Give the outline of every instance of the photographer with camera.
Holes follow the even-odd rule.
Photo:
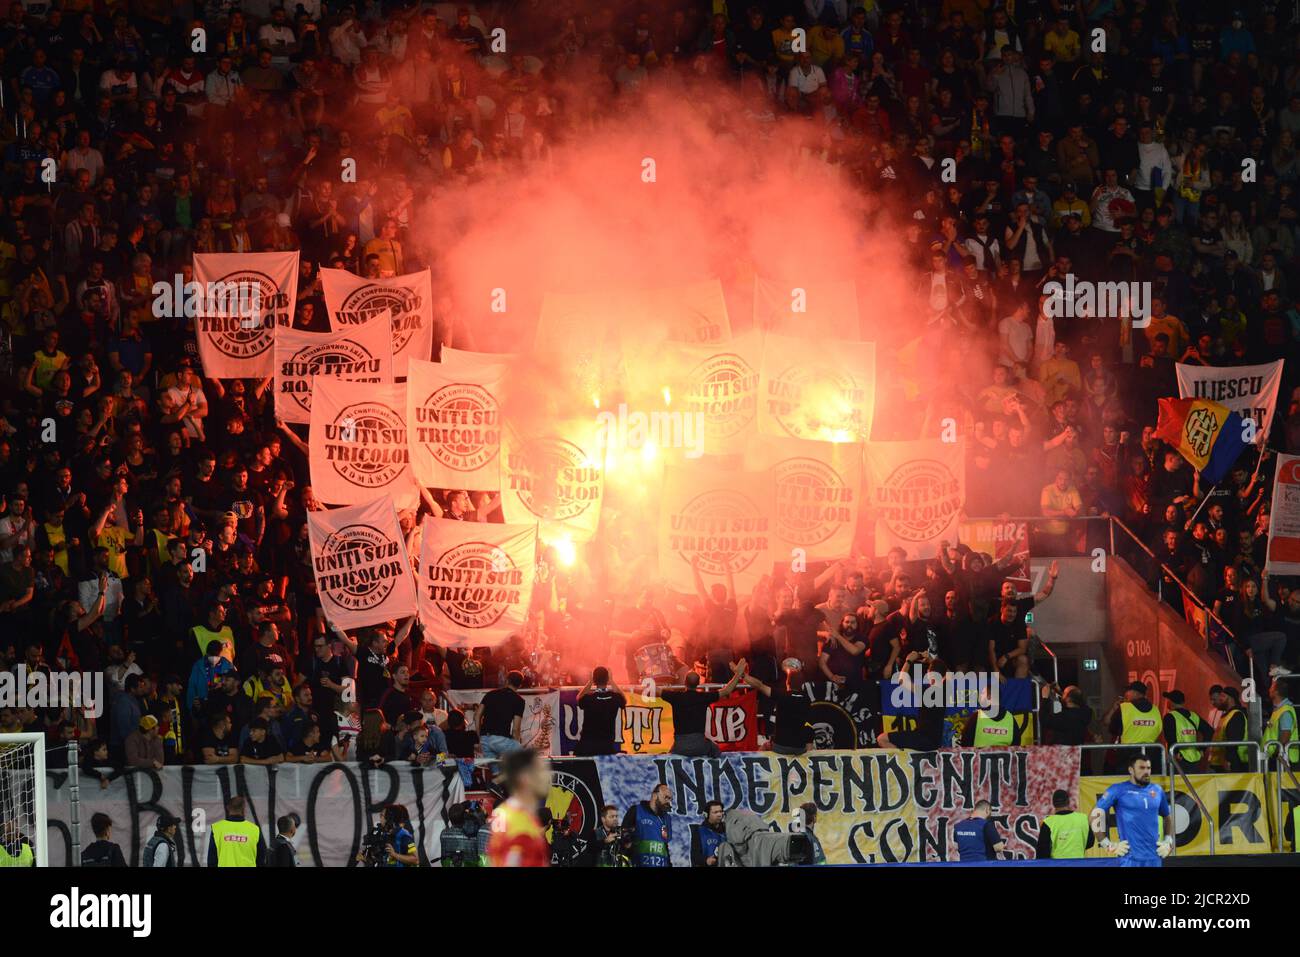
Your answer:
[[[357,856],[357,862],[367,867],[419,867],[419,860],[407,810],[402,804],[390,804],[383,809],[381,820],[362,840],[363,847]]]
[[[706,804],[704,821],[691,826],[691,867],[716,867],[718,862],[717,849],[725,840],[724,807],[721,801],[711,800]]]
[[[448,824],[440,834],[440,863],[442,867],[477,867],[486,866],[488,841],[490,834],[481,805],[477,802],[466,801],[452,806],[448,812]]]
[[[597,826],[586,834],[586,844],[581,865],[589,867],[628,867],[631,863],[622,848],[623,833],[620,827],[617,807],[613,805],[605,805],[601,810],[600,816]]]
[[[539,820],[544,831],[549,834],[551,854],[551,866],[562,867],[571,867],[579,865],[586,849],[586,840],[580,835],[574,834],[567,816],[555,817],[548,808],[543,807],[539,813]]]

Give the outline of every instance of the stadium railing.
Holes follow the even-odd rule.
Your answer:
[[[1283,795],[1284,771],[1285,777],[1289,777],[1293,787],[1300,793],[1300,782],[1288,756],[1289,748],[1284,748],[1279,741],[1272,740],[1263,742],[1264,764],[1264,772],[1267,778],[1271,774],[1275,778],[1273,792],[1277,826],[1276,831],[1277,851],[1282,853],[1285,829]],[[1293,832],[1293,846],[1296,852],[1300,854],[1300,820]],[[1278,765],[1276,772],[1270,769],[1267,762],[1269,757],[1277,757]]]

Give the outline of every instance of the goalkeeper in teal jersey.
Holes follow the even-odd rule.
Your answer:
[[[1151,781],[1151,761],[1139,754],[1129,761],[1129,779],[1112,785],[1102,794],[1090,816],[1091,827],[1101,847],[1122,858],[1122,867],[1161,866],[1162,860],[1172,852],[1174,842],[1171,809],[1164,789]],[[1111,842],[1107,835],[1106,814],[1112,807],[1115,811],[1119,842]],[[1160,819],[1164,820],[1164,838],[1160,837]]]

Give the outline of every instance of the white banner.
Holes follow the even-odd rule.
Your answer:
[[[723,470],[691,465],[666,469],[660,508],[659,559],[660,574],[671,589],[684,594],[696,594],[692,562],[698,557],[698,569],[705,584],[726,583],[730,572],[738,594],[749,594],[762,576],[771,571],[774,536],[775,492],[772,473]]]
[[[410,359],[428,360],[432,354],[435,326],[432,305],[432,281],[430,270],[383,279],[366,279],[344,270],[323,267],[320,271],[324,296],[332,330],[336,331],[364,323],[382,311],[389,310],[391,314],[394,373],[399,378],[407,375],[407,366]]]
[[[1271,363],[1249,366],[1218,366],[1214,367],[1177,363],[1176,370],[1180,397],[1208,399],[1236,412],[1243,418],[1253,419],[1261,443],[1266,440],[1270,430],[1282,377],[1283,359]]]
[[[286,422],[304,424],[310,423],[312,379],[315,375],[329,376],[345,381],[369,383],[393,383],[393,368],[389,315],[385,312],[364,324],[338,333],[315,333],[284,329],[278,330],[275,341],[275,406],[277,414]]]
[[[1270,575],[1300,575],[1300,456],[1278,453],[1268,534],[1266,568]]]
[[[604,481],[598,423],[592,418],[556,422],[544,434],[523,434],[508,422],[503,435],[501,489],[503,514],[506,522],[523,525],[538,522],[540,539],[549,544],[559,540],[568,540],[576,544],[591,541],[598,527],[604,490]]]
[[[247,799],[247,819],[259,826],[263,843],[269,846],[275,834],[277,818],[296,812],[301,820],[294,846],[299,866],[350,867],[361,848],[361,838],[380,822],[382,804],[402,804],[410,814],[414,836],[424,859],[435,864],[441,859],[440,838],[450,807],[466,799],[460,771],[455,765],[423,767],[392,761],[377,769],[333,762],[318,764],[283,763],[275,766],[168,766],[161,769],[133,769],[129,775],[110,775],[108,788],[80,786],[79,807],[83,848],[90,839],[88,824],[94,814],[104,813],[114,822],[113,839],[121,847],[128,866],[139,868],[144,847],[156,831],[157,816],[164,811],[180,819],[176,839],[183,867],[206,867],[212,824],[225,818],[225,801],[236,792]],[[51,866],[73,867],[71,841],[71,792],[67,771],[49,772],[48,811]]]
[[[789,562],[793,553],[807,561],[843,559],[851,554],[862,495],[862,446],[788,439],[774,439],[755,436],[746,456],[746,468],[752,471],[770,470],[775,484],[775,521],[773,525],[773,562]]]
[[[385,496],[367,504],[307,513],[309,535],[314,573],[321,605],[327,620],[345,630],[408,617],[417,612],[415,584],[397,514],[391,499]]]
[[[419,610],[426,641],[447,647],[494,647],[525,628],[537,563],[537,526],[462,521],[424,517],[418,578]]]
[[[195,317],[195,330],[203,374],[210,378],[264,378],[274,373],[273,341],[277,330],[291,328],[295,311],[299,266],[299,252],[278,252],[195,254],[193,258],[194,276],[200,295]],[[234,303],[248,304],[251,300],[256,310],[251,314]]]
[[[535,749],[540,753],[557,756],[561,754],[560,739],[560,694],[558,690],[535,691],[530,689],[525,689],[520,692],[524,700],[525,708],[521,723],[519,740],[523,746]],[[466,705],[478,705],[490,689],[474,689],[470,690],[449,690],[444,692],[443,697],[448,705],[465,711],[467,723],[468,730],[479,732],[479,713],[477,708],[466,711]]]
[[[908,442],[878,442],[869,444],[865,451],[867,470],[867,507],[875,522],[875,554],[881,556],[894,546],[904,548],[908,560],[934,558],[938,553],[938,543],[943,540],[956,541],[959,518],[965,502],[965,462],[963,441],[947,443],[937,439]]]
[[[416,508],[420,494],[410,470],[405,413],[405,386],[400,384],[366,384],[342,381],[326,376],[314,376],[309,436],[310,470],[314,493],[320,501],[331,504],[358,504],[370,501],[379,495],[390,494],[397,509]]]
[[[703,452],[709,455],[742,454],[749,436],[755,431],[759,394],[759,373],[762,351],[762,338],[756,333],[750,332],[720,344],[704,346],[674,343],[665,351],[669,359],[671,395],[673,407],[692,417],[699,416],[703,423]]]
[[[497,491],[500,484],[500,463],[503,389],[510,367],[506,364],[464,362],[458,357],[449,362],[436,363],[412,359],[408,366],[406,418],[410,431],[409,443],[413,475],[419,484],[438,488]]]
[[[838,341],[769,335],[765,338],[761,371],[758,430],[763,435],[833,442],[864,442],[869,438],[874,406],[875,380],[875,351],[873,343]]]
[[[861,337],[856,285],[854,281],[786,282],[755,277],[753,308],[754,329],[789,336],[803,336],[814,330],[821,336],[857,342]]]

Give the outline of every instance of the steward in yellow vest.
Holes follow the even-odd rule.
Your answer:
[[[1171,690],[1165,696],[1172,706],[1165,716],[1164,725],[1165,741],[1168,746],[1191,744],[1208,740],[1210,733],[1208,723],[1194,712],[1184,707],[1185,697],[1181,691]],[[1185,769],[1192,770],[1192,766],[1200,763],[1205,753],[1203,749],[1187,747],[1179,750],[1173,755]]]
[[[1263,734],[1263,741],[1286,742],[1286,758],[1294,770],[1300,771],[1300,726],[1297,722],[1297,711],[1290,699],[1288,683],[1285,678],[1279,677],[1272,682],[1269,693],[1273,706],[1273,710]],[[1271,753],[1279,753],[1277,748]]]
[[[1240,703],[1239,693],[1236,688],[1215,685],[1210,690],[1211,703],[1222,713],[1212,735],[1212,741],[1234,740],[1239,742],[1248,738],[1248,722]],[[1250,769],[1251,748],[1239,745],[1235,747],[1223,747],[1211,748],[1209,752],[1209,767],[1216,771],[1242,772]]]
[[[987,709],[977,711],[972,718],[968,719],[962,734],[962,744],[971,747],[1007,747],[1019,745],[1023,729],[1016,723],[1016,715],[1008,711]]]
[[[1069,795],[1064,789],[1057,789],[1053,795],[1054,813],[1044,818],[1040,824],[1036,846],[1036,859],[1079,859],[1084,857],[1087,850],[1094,845],[1095,837],[1090,827],[1088,815],[1071,809]]]
[[[1134,682],[1125,689],[1123,697],[1117,700],[1108,713],[1106,719],[1108,729],[1116,743],[1128,745],[1146,744],[1157,746],[1163,730],[1160,712],[1149,699],[1146,685],[1141,682]],[[1162,747],[1147,748],[1142,752],[1152,765],[1152,773],[1161,773],[1163,764]],[[1108,760],[1108,766],[1118,758],[1125,763],[1139,752],[1135,749],[1125,749],[1112,755]]]
[[[264,853],[260,829],[257,825],[244,819],[246,801],[241,795],[230,799],[226,807],[226,818],[212,825],[208,853],[208,867],[256,867],[262,862]]]

